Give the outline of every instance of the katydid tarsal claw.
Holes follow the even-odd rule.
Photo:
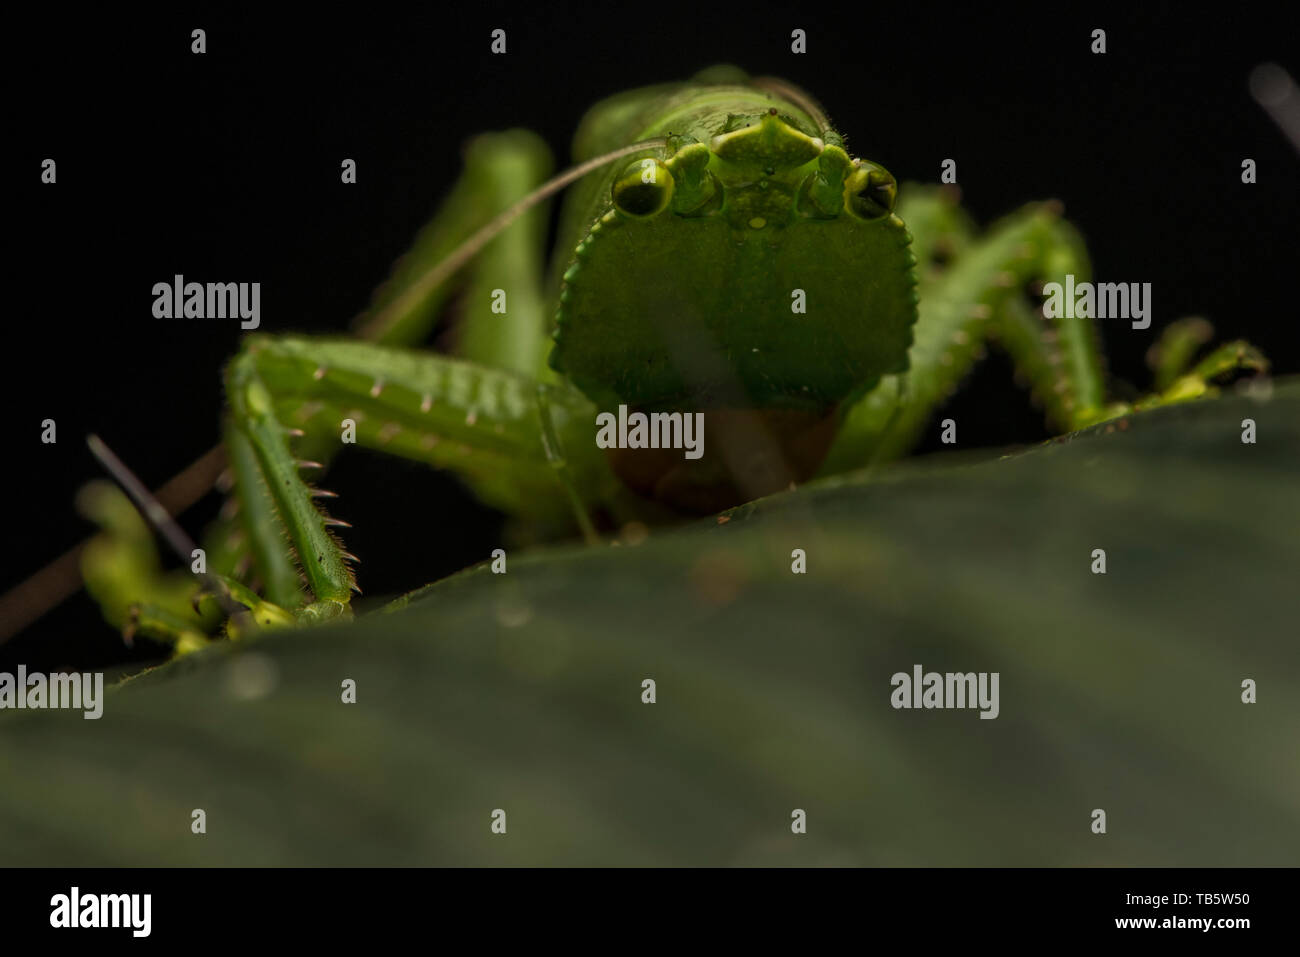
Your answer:
[[[327,495],[300,475],[353,442],[458,473],[480,499],[553,538],[583,533],[590,541],[630,520],[648,524],[720,510],[803,482],[905,454],[992,339],[1005,350],[1059,432],[1128,412],[1134,406],[1108,401],[1094,323],[1072,312],[1047,318],[1030,300],[1044,283],[1088,279],[1087,250],[1057,203],[1028,205],[980,235],[947,188],[900,185],[885,167],[853,153],[814,99],[790,84],[722,67],[688,81],[635,90],[596,103],[578,126],[574,168],[550,180],[550,152],[536,135],[519,130],[476,137],[466,148],[465,174],[356,324],[359,340],[251,334],[226,370],[225,452],[232,503],[204,537],[205,562],[256,620],[283,624],[346,615],[355,585],[353,562],[318,503]],[[1204,393],[1210,377],[1264,363],[1245,343],[1221,348],[1218,361],[1193,367],[1190,341],[1204,330],[1176,325],[1168,332],[1154,404]],[[158,607],[151,575],[113,576],[89,553],[83,572],[111,619],[127,607]],[[465,290],[450,353],[419,352],[457,288]],[[543,256],[544,200],[570,186],[549,268]],[[173,639],[170,612],[150,618],[153,636]],[[680,439],[698,421],[700,455],[684,454]],[[598,438],[602,419],[619,423],[619,441]],[[195,616],[183,628],[211,628]]]

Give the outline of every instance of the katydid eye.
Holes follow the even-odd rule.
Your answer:
[[[897,186],[895,179],[887,170],[875,163],[860,161],[845,181],[845,205],[850,212],[860,218],[868,220],[878,219],[891,213],[895,205]]]
[[[627,166],[612,186],[612,198],[616,207],[627,215],[640,218],[651,217],[663,211],[671,202],[674,185],[672,174],[660,160],[645,158]]]

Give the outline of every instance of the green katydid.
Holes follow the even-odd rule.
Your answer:
[[[581,122],[575,140],[576,168],[550,180],[546,145],[525,130],[480,136],[469,144],[463,178],[358,322],[359,340],[251,335],[226,371],[229,410],[224,438],[231,487],[230,506],[204,540],[207,568],[218,576],[226,609],[232,600],[263,624],[285,624],[347,615],[355,579],[342,546],[300,470],[330,458],[342,438],[458,473],[482,500],[555,537],[715,511],[809,480],[903,455],[994,337],[1009,354],[1056,430],[1069,431],[1133,409],[1107,400],[1094,329],[1087,318],[1044,318],[1024,292],[1068,274],[1088,278],[1084,244],[1053,203],[1026,206],[980,236],[948,190],[898,186],[887,169],[851,154],[814,99],[789,84],[719,66],[685,82],[629,91],[597,103]],[[194,613],[142,554],[151,544],[108,497],[91,506],[111,532],[84,555],[83,574],[111,621],[190,650],[214,635],[225,612]],[[1177,323],[1166,332],[1154,403],[1194,397],[1234,368],[1263,368],[1263,358],[1245,343],[1225,344],[1193,367],[1191,346],[1200,328]],[[600,448],[597,417],[621,407],[645,414],[700,416],[707,439],[699,459],[670,448]],[[453,355],[412,350],[429,335],[457,285],[467,287]],[[550,274],[543,264],[543,201],[571,183]]]

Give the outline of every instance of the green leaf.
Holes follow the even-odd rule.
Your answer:
[[[0,714],[0,864],[547,864],[1294,865],[1300,861],[1300,649],[1297,644],[1300,490],[1300,381],[1287,381],[1267,401],[1238,396],[1159,409],[1001,460],[944,455],[877,474],[818,484],[631,546],[511,554],[506,576],[481,566],[424,590],[400,611],[201,653],[116,688],[97,722],[70,711]],[[1000,716],[981,721],[976,710],[894,710],[890,676],[924,670],[1000,673]],[[807,835],[790,833],[794,808],[807,811]],[[807,551],[807,574],[791,573],[792,549]],[[1242,444],[1242,419],[1257,421],[1258,443]],[[1241,703],[1245,678],[1258,682],[1258,704]],[[190,833],[194,808],[207,812],[207,834]],[[1091,833],[1093,808],[1106,810],[1107,834]],[[1094,548],[1106,549],[1107,574],[1091,573]],[[657,704],[641,703],[644,678],[657,682]],[[341,703],[341,683],[356,680],[357,704]],[[491,813],[506,810],[507,834],[491,833]]]

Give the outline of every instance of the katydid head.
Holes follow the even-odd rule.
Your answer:
[[[632,488],[681,508],[703,512],[774,491],[814,474],[833,437],[835,414],[841,403],[872,388],[884,374],[905,370],[917,310],[910,236],[893,210],[897,189],[894,178],[879,164],[850,158],[832,130],[820,135],[773,107],[756,114],[716,114],[717,127],[667,137],[666,157],[641,154],[611,177],[608,205],[576,248],[574,261],[565,274],[551,364],[606,411],[621,405],[648,412],[702,412],[715,439],[705,460],[692,461],[666,450],[624,450],[610,455],[614,471]]]
[[[907,230],[893,211],[897,190],[893,176],[879,164],[849,157],[834,130],[817,130],[793,114],[769,107],[758,113],[716,113],[690,133],[670,134],[660,156],[639,155],[611,176],[607,204],[574,251],[574,260],[564,276],[551,363],[599,405],[703,411],[728,408],[785,409],[824,415],[873,386],[884,374],[905,371],[916,312],[914,261]]]

